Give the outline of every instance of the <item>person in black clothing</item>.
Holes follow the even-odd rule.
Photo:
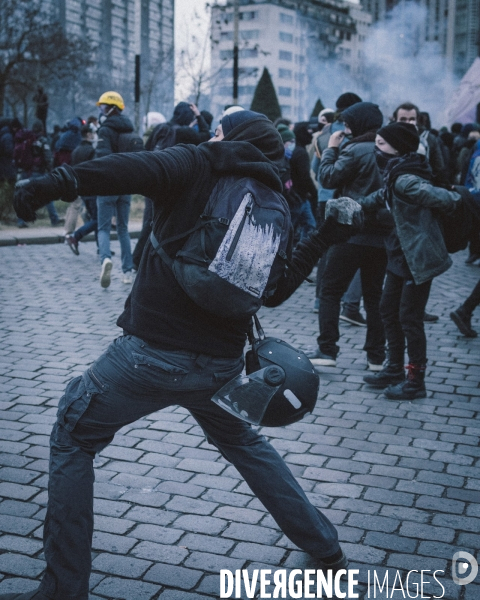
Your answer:
[[[79,255],[79,241],[84,237],[95,230],[95,238],[97,238],[97,200],[96,196],[83,196],[82,198],[89,216],[89,220],[73,232],[66,235],[64,239],[74,254]],[[80,144],[72,153],[72,166],[74,166],[93,159],[95,156],[95,149],[93,145],[95,138],[95,133],[90,125],[83,125],[81,129],[82,140]]]
[[[387,259],[384,244],[385,237],[390,223],[381,221],[376,214],[367,220],[363,231],[353,237],[346,243],[336,245],[329,249],[320,283],[319,326],[318,348],[308,356],[315,366],[336,366],[336,360],[339,349],[337,343],[340,337],[339,324],[341,301],[358,269],[360,269],[362,292],[367,318],[367,328],[364,349],[367,354],[367,365],[370,370],[380,370],[385,357],[385,339],[379,311],[379,307]],[[360,102],[349,107],[341,113],[345,124],[345,132],[353,137],[347,143],[339,148],[346,135],[342,130],[332,133],[328,148],[323,151],[319,171],[320,182],[324,188],[335,189],[336,196],[346,196],[355,199],[379,189],[383,183],[375,160],[374,149],[376,131],[382,126],[383,116],[377,105],[367,102]]]
[[[299,122],[295,124],[293,131],[295,135],[296,145],[291,158],[290,164],[292,175],[292,180],[294,188],[303,200],[308,200],[311,206],[312,215],[317,215],[317,190],[310,174],[310,157],[305,147],[312,143],[313,133],[308,122]]]
[[[184,143],[197,145],[208,140],[211,136],[206,116],[210,113],[204,115],[200,112],[195,104],[189,104],[185,102],[181,102],[176,105],[172,118],[169,123],[161,123],[152,130],[145,144],[145,149],[149,151],[156,151],[175,146],[177,144]],[[143,217],[142,228],[140,235],[132,255],[134,269],[138,270],[142,254],[151,232],[153,213],[153,205],[150,198],[145,197],[145,208]]]
[[[44,542],[47,567],[39,589],[26,594],[0,596],[0,600],[63,600],[67,598],[87,600],[91,560],[91,543],[93,527],[93,457],[108,445],[121,427],[164,407],[178,405],[188,409],[203,429],[209,442],[215,445],[226,459],[233,463],[285,533],[295,544],[318,560],[318,568],[336,570],[346,568],[347,560],[339,545],[336,529],[325,516],[311,504],[282,459],[268,442],[245,422],[234,417],[210,401],[213,394],[243,370],[243,352],[251,318],[228,319],[213,315],[197,306],[178,284],[170,269],[150,246],[143,253],[137,277],[117,323],[124,333],[82,375],[70,381],[60,402],[57,419],[51,437],[49,499],[44,530]],[[140,193],[152,199],[155,211],[154,234],[159,241],[189,230],[202,213],[214,187],[222,176],[253,177],[277,192],[282,189],[276,164],[284,156],[284,147],[277,131],[265,116],[248,110],[225,116],[211,143],[199,145],[181,145],[158,152],[139,152],[132,154],[115,154],[76,166],[59,168],[42,181],[24,182],[17,186],[15,210],[24,218],[31,220],[36,209],[50,198],[59,196],[67,202],[78,195]],[[311,270],[327,246],[349,236],[351,228],[329,219],[311,236],[298,244],[291,258],[291,268],[286,269],[267,305],[277,306],[291,295]],[[172,243],[172,255],[183,245],[181,241]]]

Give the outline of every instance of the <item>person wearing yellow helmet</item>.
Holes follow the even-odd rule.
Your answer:
[[[117,232],[120,243],[123,275],[122,282],[126,284],[132,283],[132,272],[133,266],[128,224],[130,209],[131,196],[124,194],[112,196],[97,196],[98,232],[98,243],[101,266],[100,281],[101,286],[105,288],[110,286],[112,266],[110,243],[110,233],[112,216],[116,215],[117,221]],[[100,110],[99,120],[98,141],[95,157],[99,158],[123,151],[121,141],[123,137],[135,135],[132,121],[122,114],[125,107],[124,100],[118,92],[108,91],[101,95],[96,104]]]

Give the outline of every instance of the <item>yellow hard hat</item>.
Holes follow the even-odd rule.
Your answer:
[[[109,91],[102,94],[96,104],[98,106],[102,104],[111,105],[117,106],[120,110],[124,110],[125,106],[122,96],[117,92],[113,91]]]

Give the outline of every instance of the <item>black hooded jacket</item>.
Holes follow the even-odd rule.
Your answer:
[[[354,138],[341,148],[328,148],[323,151],[319,172],[320,181],[322,186],[327,189],[335,189],[336,197],[346,196],[355,199],[371,193],[383,187],[383,182],[381,174],[378,168],[374,152],[375,142],[375,133],[382,125],[383,117],[377,105],[367,102],[362,102],[349,107],[342,113],[342,117],[351,130]],[[371,214],[365,223],[364,231],[350,239],[351,243],[383,247],[383,241],[386,234],[390,232],[393,225],[390,219],[379,219],[377,215]]]
[[[316,205],[317,199],[317,190],[310,174],[310,158],[305,147],[310,144],[312,140],[312,133],[308,131],[310,126],[309,122],[300,122],[295,125],[294,130],[296,141],[296,145],[291,158],[290,163],[293,187],[295,191],[303,200],[307,199],[312,200],[314,205]]]
[[[118,145],[119,135],[122,133],[130,133],[134,131],[134,127],[130,119],[119,113],[113,113],[104,121],[98,131],[98,143],[96,149],[96,158],[103,157],[113,153],[118,152]]]
[[[204,143],[199,146],[180,145],[158,152],[140,152],[128,154],[115,154],[73,167],[79,182],[79,195],[142,194],[152,199],[154,206],[154,234],[159,241],[186,231],[194,225],[202,212],[217,181],[224,175],[251,176],[279,192],[282,188],[275,162],[282,158],[284,150],[279,134],[264,118],[233,129],[222,142]],[[213,316],[196,305],[179,286],[170,270],[151,247],[146,246],[134,285],[117,324],[127,332],[165,349],[179,349],[219,356],[237,357],[242,354],[250,319],[231,320]],[[278,287],[277,294],[269,300],[269,305],[279,303],[292,294],[303,278],[293,271]],[[303,250],[301,261],[306,276],[320,256],[318,250],[312,246]],[[184,240],[171,244],[166,250],[172,257],[183,244]]]

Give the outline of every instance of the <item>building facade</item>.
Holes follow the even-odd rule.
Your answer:
[[[307,119],[313,108],[315,100],[310,82],[315,75],[315,70],[322,61],[332,60],[340,57],[340,62],[353,70],[353,44],[358,45],[358,39],[355,19],[350,13],[352,5],[341,0],[310,0],[301,3],[291,0],[240,0],[239,11],[239,104],[249,108],[256,85],[265,66],[269,72],[276,90],[283,116],[295,121]],[[211,28],[212,44],[212,74],[216,75],[212,91],[212,111],[217,117],[226,105],[232,103],[233,85],[233,57],[234,11],[232,2],[228,1],[226,5],[213,5],[212,10],[212,24]],[[365,14],[361,7],[356,6],[359,13]]]
[[[141,0],[137,3],[133,0],[52,0],[56,3],[57,13],[67,35],[75,35],[89,40],[96,47],[94,63],[76,90],[71,90],[73,108],[78,114],[99,97],[102,92],[111,89],[118,91],[124,98],[128,115],[133,118],[136,44],[135,46],[136,6],[140,5],[141,49],[141,116],[150,111],[158,111],[170,114],[173,106],[174,82],[174,0]]]

